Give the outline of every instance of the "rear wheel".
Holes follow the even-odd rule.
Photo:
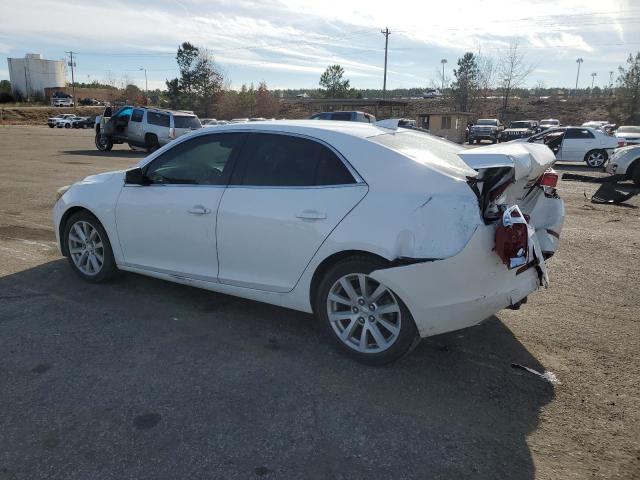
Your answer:
[[[51,128],[54,128],[54,125],[52,124],[47,125]]]
[[[585,155],[584,160],[587,164],[589,166],[593,168],[599,168],[603,166],[607,159],[607,154],[605,150],[597,149],[599,150],[594,150],[590,151]]]
[[[95,137],[95,144],[98,150],[103,151],[110,151],[113,146],[113,140],[111,137],[97,133]]]
[[[411,351],[419,339],[414,321],[409,311],[400,298],[386,286],[371,277],[370,273],[385,266],[382,262],[368,257],[352,257],[338,263],[328,271],[320,283],[314,304],[315,314],[322,327],[334,340],[341,351],[363,363],[371,365],[383,365],[399,359]]]
[[[630,177],[632,181],[633,181],[635,185],[640,186],[640,159],[639,159],[635,161],[635,166],[634,166]]]
[[[87,211],[80,211],[70,217],[65,226],[63,238],[66,243],[65,248],[71,268],[84,280],[93,283],[99,283],[109,280],[117,273],[117,269],[108,237],[103,227],[96,217]]]
[[[145,138],[145,143],[146,149],[148,153],[151,153],[155,151],[160,148],[159,142],[157,136],[152,134],[148,134]]]

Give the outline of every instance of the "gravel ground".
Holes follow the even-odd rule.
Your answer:
[[[143,157],[121,146],[106,154],[94,150],[92,132],[31,127],[0,127],[0,423],[0,480],[28,479],[219,478],[494,478],[529,479],[640,478],[640,252],[640,196],[623,206],[592,205],[588,199],[598,184],[562,181],[558,188],[568,207],[560,252],[548,262],[552,284],[547,291],[535,293],[519,311],[503,311],[477,327],[424,340],[408,358],[386,368],[367,368],[340,356],[315,330],[308,315],[126,273],[110,284],[97,286],[80,282],[56,251],[51,221],[51,207],[57,188],[93,173],[127,167]],[[557,376],[555,384],[524,370],[511,367],[515,363]],[[597,176],[580,166],[560,165],[558,169]]]

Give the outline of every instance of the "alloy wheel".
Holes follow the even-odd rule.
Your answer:
[[[98,230],[94,226],[87,222],[81,220],[72,225],[69,231],[68,238],[68,246],[69,254],[74,264],[80,272],[88,276],[93,276],[98,274],[101,270],[104,263],[104,246]]]
[[[604,164],[605,160],[604,154],[601,152],[595,151],[597,152],[592,152],[588,155],[587,160],[587,164],[592,167],[600,167]]]
[[[389,289],[366,274],[355,273],[342,276],[333,285],[329,291],[326,307],[328,319],[333,330],[341,342],[356,351],[363,353],[378,353],[387,349],[394,344],[399,335],[402,321],[400,303]]]

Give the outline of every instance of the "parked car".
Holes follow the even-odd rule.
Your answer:
[[[74,128],[78,129],[82,128],[84,129],[89,128],[93,128],[93,127],[95,123],[95,117],[77,117],[71,120],[71,127]]]
[[[403,128],[392,129],[359,123],[302,120],[236,124],[202,129],[186,135],[140,161],[135,168],[90,176],[72,186],[60,188],[53,212],[58,246],[80,278],[95,283],[106,281],[121,269],[315,314],[322,327],[343,351],[368,364],[384,364],[408,353],[420,338],[475,325],[504,307],[519,307],[528,295],[547,282],[545,259],[556,252],[564,218],[563,202],[554,190],[557,175],[548,169],[556,159],[546,147],[533,144],[506,144],[460,152],[460,146],[421,132]]]
[[[555,119],[544,119],[539,121],[539,131],[543,131],[550,128],[556,128],[561,126],[561,124],[559,120]]]
[[[422,97],[426,99],[427,98],[434,98],[441,97],[442,95],[440,91],[436,89],[427,89],[422,93]]]
[[[90,98],[86,97],[88,98],[83,98],[78,101],[79,105],[90,106],[94,106],[101,105],[100,101],[94,98]]]
[[[600,129],[606,125],[610,125],[610,122],[606,121],[602,120],[604,121],[588,121],[583,123],[582,126],[584,127],[588,127],[596,129]]]
[[[333,112],[322,112],[314,114],[309,118],[312,120],[323,120],[346,121],[369,123],[376,123],[376,117],[365,112],[357,111],[335,111]]]
[[[618,145],[618,139],[599,130],[588,127],[561,127],[546,130],[527,139],[515,140],[519,142],[540,143],[546,144],[554,153],[557,160],[572,162],[586,162],[588,166],[596,168],[602,167]]]
[[[615,137],[619,139],[619,146],[630,145],[635,145],[640,144],[640,126],[620,126],[615,132]]]
[[[64,118],[59,119],[57,123],[56,122],[56,127],[61,128],[71,128],[73,127],[75,122],[79,122],[80,121],[85,120],[85,117],[80,117],[75,115],[71,115]]]
[[[478,143],[483,140],[489,140],[493,143],[497,142],[501,134],[504,129],[504,125],[497,119],[479,119],[469,130],[469,144]]]
[[[111,117],[112,107],[105,108],[105,115],[96,118],[96,130],[95,143],[98,150],[109,151],[114,144],[128,143],[132,148],[137,147],[145,148],[148,152],[152,152],[180,136],[202,127],[198,117],[191,112],[165,110],[150,108],[123,106]]]
[[[632,180],[636,185],[640,187],[640,144],[636,144],[616,149],[614,153],[611,157],[605,169],[608,173],[618,175],[622,178]]]
[[[59,121],[64,119],[66,118],[75,117],[75,115],[73,114],[61,114],[53,117],[49,117],[47,121],[48,127],[52,128],[56,127]]]
[[[522,138],[527,138],[537,132],[538,126],[538,122],[534,120],[522,120],[520,121],[514,121],[510,123],[509,127],[501,132],[499,139],[504,142]]]
[[[55,107],[73,107],[74,103],[72,98],[56,98],[53,103],[54,108]]]

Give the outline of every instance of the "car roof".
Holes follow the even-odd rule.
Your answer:
[[[219,132],[227,130],[247,130],[278,131],[296,133],[320,134],[332,132],[349,135],[360,138],[366,138],[390,132],[391,130],[387,128],[380,127],[370,123],[345,121],[321,120],[306,120],[278,120],[258,121],[247,123],[236,123],[219,126],[221,128],[216,128],[215,132]]]

